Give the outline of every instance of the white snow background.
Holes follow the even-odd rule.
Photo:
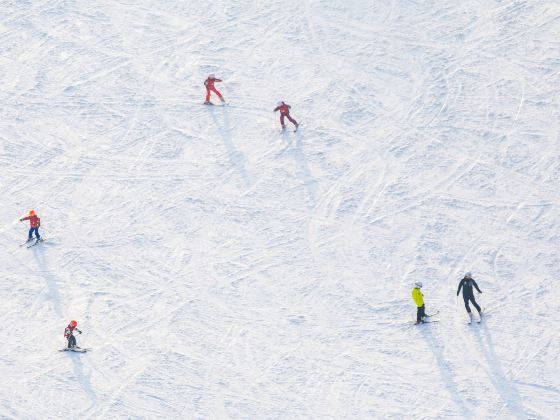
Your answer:
[[[17,419],[112,418],[234,419],[497,418],[556,419],[560,417],[559,341],[560,215],[560,4],[557,0],[505,1],[382,0],[246,1],[21,0],[0,2],[0,263],[1,269],[0,417]],[[455,294],[460,275],[471,269],[483,292],[478,298],[488,315],[481,324],[467,325],[465,308]],[[410,295],[413,282],[422,280],[428,313],[439,309],[438,323],[414,327],[415,307]],[[17,220],[32,207],[41,216],[46,243],[29,249],[20,246],[29,226]],[[211,72],[224,80],[218,86],[232,106],[204,107],[204,79]],[[62,331],[71,318],[79,321],[78,346],[93,348],[87,355],[57,352],[66,344]],[[289,103],[302,128],[281,134],[274,108],[279,99]]]

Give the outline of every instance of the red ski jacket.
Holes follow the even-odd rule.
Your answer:
[[[288,115],[290,110],[291,106],[286,104],[282,104],[274,109],[274,112],[279,111],[283,115]]]
[[[35,228],[41,227],[40,226],[40,218],[36,215],[32,215],[34,216],[27,216],[21,219],[22,221],[27,220],[31,221],[30,222],[30,227]]]
[[[214,89],[214,83],[216,82],[220,82],[223,80],[214,78],[213,79],[209,78],[208,77],[204,83],[207,89],[212,90],[210,89]]]
[[[75,327],[70,324],[65,328],[64,335],[64,337],[67,338],[73,335],[74,328],[75,329],[81,333],[81,331]]]

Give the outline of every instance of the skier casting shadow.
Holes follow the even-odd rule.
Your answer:
[[[64,337],[68,339],[68,344],[67,348],[71,349],[76,347],[79,348],[76,344],[76,339],[73,333],[75,329],[79,334],[82,334],[81,329],[80,331],[77,327],[77,321],[74,320],[73,319],[65,329],[64,333]]]
[[[423,285],[422,282],[416,282],[412,291],[412,297],[414,301],[417,306],[417,319],[416,324],[424,323],[424,317],[426,316],[423,295],[420,289],[421,289]]]
[[[40,225],[41,227],[40,219],[34,210],[30,210],[27,216],[23,217],[18,220],[23,221],[29,220],[30,225],[30,229],[29,229],[27,242],[30,242],[33,238],[33,234],[35,234],[36,240],[37,243],[42,241],[39,231]]]
[[[283,131],[285,128],[285,118],[287,118],[295,127],[296,132],[299,126],[298,122],[290,116],[290,112],[291,106],[287,104],[282,101],[277,102],[277,107],[272,111],[275,112],[280,111],[280,121],[282,129]]]
[[[457,297],[462,289],[463,291],[463,297],[466,310],[471,320],[472,320],[472,315],[469,303],[470,301],[477,310],[480,318],[481,318],[481,308],[477,303],[474,296],[473,287],[480,293],[482,293],[478,286],[476,282],[472,277],[471,273],[467,272],[464,277],[460,282],[457,291]]]
[[[214,92],[218,97],[222,103],[226,103],[222,95],[216,88],[214,85],[218,82],[222,82],[222,80],[221,79],[217,79],[213,74],[210,74],[206,80],[205,79],[204,85],[206,89],[206,95],[204,104],[207,105],[214,105],[210,101],[210,97],[212,92]]]

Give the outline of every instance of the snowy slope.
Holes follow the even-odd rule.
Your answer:
[[[2,1],[0,21],[0,173],[1,319],[4,326],[0,348],[0,414],[1,418],[285,418],[560,418],[559,302],[560,188],[560,4],[556,1],[399,1],[395,0],[249,1],[36,1]],[[461,274],[470,269],[484,292],[478,299],[489,314],[482,324],[467,326],[465,310],[454,294]],[[39,213],[47,242],[30,249],[20,246],[28,227],[17,221],[31,207]],[[411,286],[422,280],[428,313],[439,309],[439,322],[415,328]],[[225,80],[219,87],[232,106],[205,108],[202,82],[210,72]],[[61,333],[70,319],[77,319],[83,332],[77,344],[94,350],[84,355],[57,352],[66,343]],[[298,133],[281,133],[273,109],[279,99],[292,105],[292,115],[303,123]]]

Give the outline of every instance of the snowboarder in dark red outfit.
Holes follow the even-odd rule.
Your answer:
[[[287,118],[290,122],[294,124],[295,128],[296,131],[299,125],[296,120],[291,117],[289,113],[290,111],[291,106],[287,104],[286,104],[282,101],[281,101],[277,103],[277,107],[274,110],[274,112],[280,111],[280,120],[282,128],[282,129],[286,129],[285,128],[284,118]]]
[[[209,77],[205,80],[204,84],[206,88],[206,98],[204,104],[209,105],[211,105],[210,98],[211,92],[214,92],[220,99],[223,104],[225,101],[223,97],[219,91],[215,88],[214,84],[217,82],[222,82],[222,80],[220,79],[214,78],[216,77],[212,74],[208,76]]]
[[[40,235],[39,232],[40,223],[40,219],[36,214],[34,210],[30,210],[28,216],[19,219],[22,221],[29,220],[30,224],[30,228],[29,230],[27,243],[33,239],[33,233],[35,233],[37,243],[38,242],[42,240]]]
[[[77,328],[77,321],[74,320],[73,319],[65,329],[64,334],[65,338],[67,338],[68,342],[68,348],[79,348],[76,344],[76,339],[73,334],[74,330],[76,330],[79,334],[83,333]]]

